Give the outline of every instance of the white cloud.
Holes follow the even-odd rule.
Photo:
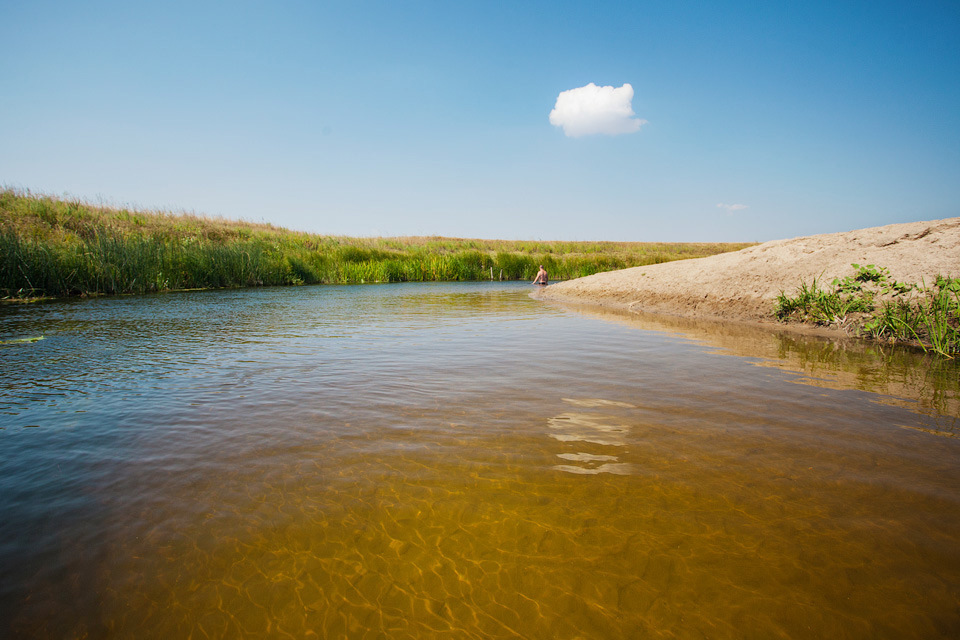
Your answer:
[[[730,204],[718,203],[716,206],[719,208],[725,209],[729,212],[740,211],[748,208],[748,205],[738,204]]]
[[[550,112],[549,120],[552,125],[562,127],[566,136],[575,137],[597,134],[616,135],[637,132],[647,121],[636,117],[631,104],[634,92],[630,83],[617,88],[610,86],[599,87],[592,83],[585,86],[561,92],[558,96],[554,109]]]

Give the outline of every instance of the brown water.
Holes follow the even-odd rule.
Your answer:
[[[591,314],[542,304],[516,284],[309,287],[92,300],[0,309],[0,340],[44,336],[39,342],[0,345],[0,569],[0,635],[34,637],[740,638],[744,637],[921,638],[960,635],[960,448],[957,410],[960,368],[911,353],[836,345],[737,327]]]

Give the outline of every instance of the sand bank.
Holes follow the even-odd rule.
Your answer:
[[[637,312],[667,314],[693,318],[773,323],[776,297],[782,292],[792,295],[801,282],[811,283],[815,279],[827,286],[834,278],[854,275],[853,263],[887,268],[891,278],[903,282],[932,284],[937,275],[960,277],[960,217],[935,221],[904,223],[845,232],[773,241],[731,253],[608,272],[551,285],[535,294],[543,299],[599,306]]]

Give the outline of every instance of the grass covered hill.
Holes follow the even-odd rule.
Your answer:
[[[478,240],[435,237],[355,238],[300,233],[269,225],[166,212],[118,209],[7,188],[0,191],[0,298],[7,299],[157,292],[182,289],[334,283],[532,279],[542,263],[554,280],[575,278],[605,271],[717,254],[742,249],[750,244],[708,243],[566,242]]]

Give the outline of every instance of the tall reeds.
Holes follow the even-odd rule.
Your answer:
[[[469,281],[493,279],[532,279],[542,263],[554,281],[610,270],[737,250],[751,245],[726,243],[698,244],[510,241],[424,237],[402,238],[350,238],[299,233],[267,225],[214,219],[194,215],[115,209],[5,188],[0,191],[0,297],[8,299],[153,292],[182,289],[304,284],[418,281]]]

